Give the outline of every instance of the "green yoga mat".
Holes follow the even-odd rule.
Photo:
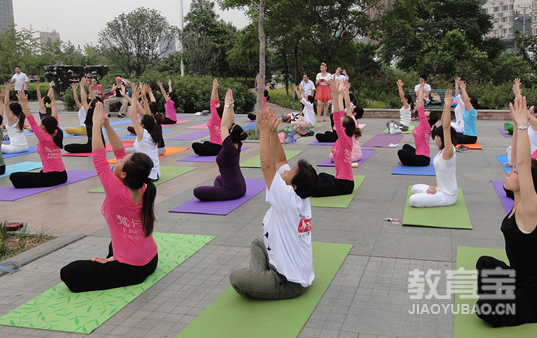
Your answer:
[[[493,328],[474,314],[463,314],[459,313],[454,315],[453,330],[453,338],[479,337],[494,338],[514,337],[521,338],[533,338],[537,336],[537,324],[528,324],[512,327]],[[492,249],[469,247],[457,247],[457,259],[456,268],[464,267],[467,270],[475,270],[475,265],[479,257],[485,255],[493,257],[508,263],[505,250],[499,249]],[[456,293],[455,298],[455,309],[463,304],[469,304],[472,308],[477,299],[461,299]]]
[[[240,163],[240,167],[247,168],[261,168],[260,157],[260,155],[258,155],[254,157],[244,161]],[[301,151],[295,150],[285,150],[286,157],[288,160],[291,159],[301,153]]]
[[[409,134],[413,132],[411,131],[413,131],[415,127],[414,125],[410,125],[408,130],[406,131],[401,132],[404,134]],[[386,129],[388,128],[384,129],[383,133],[388,133],[388,129]]]
[[[352,193],[347,195],[334,196],[324,197],[310,197],[309,199],[312,207],[319,207],[342,208],[348,208],[348,207],[355,195],[358,189],[366,177],[362,175],[355,175],[354,178],[355,185]]]
[[[472,229],[471,222],[461,189],[458,187],[458,194],[456,204],[449,206],[438,207],[416,208],[410,206],[408,200],[411,194],[411,187],[409,187],[406,202],[403,219],[403,225],[407,225],[431,227],[443,228],[466,229]]]
[[[272,338],[297,337],[301,330],[313,311],[351,249],[353,245],[313,242],[313,262],[315,273],[315,279],[311,287],[302,295],[293,299],[273,301],[251,299],[238,295],[231,286],[177,336],[178,338],[221,337],[241,337]]]
[[[196,169],[196,167],[187,167],[165,166],[161,166],[160,168],[161,174],[159,180],[153,183],[157,186],[172,179],[191,171]],[[89,190],[87,192],[94,193],[104,193],[104,189],[102,186],[100,187]]]
[[[157,270],[141,284],[107,290],[78,293],[72,293],[63,282],[50,289],[0,318],[0,324],[4,325],[40,329],[80,333],[90,333],[129,303],[205,245],[212,240],[215,236],[208,236],[155,233],[154,237],[159,248],[159,260]]]

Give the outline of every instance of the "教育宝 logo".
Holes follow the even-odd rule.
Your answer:
[[[515,270],[498,268],[492,269],[484,269],[480,271],[460,268],[456,270],[439,270],[429,269],[425,271],[417,269],[409,271],[408,284],[408,291],[411,300],[448,300],[455,296],[462,300],[480,300],[472,305],[468,303],[451,304],[441,303],[436,304],[428,302],[421,304],[419,302],[413,303],[411,309],[407,310],[409,314],[460,314],[511,315],[515,314],[514,294],[515,288]],[[441,293],[440,288],[445,280],[445,293]]]

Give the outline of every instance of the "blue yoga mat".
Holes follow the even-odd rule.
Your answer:
[[[511,167],[507,167],[503,164],[508,162],[508,158],[507,155],[497,155],[496,157],[500,163],[502,167],[506,173],[509,173],[512,169]]]
[[[433,162],[434,156],[431,156],[430,164],[429,165],[424,167],[412,166],[408,166],[396,164],[394,170],[392,171],[392,175],[406,175],[429,176],[434,176],[436,175],[434,165],[433,167]]]
[[[127,120],[123,120],[111,122],[110,121],[110,125],[116,126],[114,125],[120,125],[132,123],[132,120],[130,119],[125,119]]]
[[[6,177],[15,172],[26,172],[31,170],[38,169],[42,168],[42,163],[40,162],[20,162],[22,163],[18,163],[6,166],[6,170],[4,174],[0,176],[1,177]]]
[[[254,124],[250,124],[242,126],[240,126],[244,129],[242,130],[246,130],[255,129],[256,125],[256,123],[252,123]]]
[[[9,158],[18,156],[23,155],[34,153],[36,152],[36,145],[34,145],[29,147],[28,151],[19,153],[4,153],[2,154],[4,158]]]

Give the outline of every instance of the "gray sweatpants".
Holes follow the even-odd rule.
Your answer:
[[[269,261],[263,238],[253,239],[251,244],[250,263],[250,268],[233,271],[230,276],[230,283],[237,293],[255,298],[273,300],[295,298],[303,293],[308,289],[297,283],[289,282],[284,276],[277,272],[275,268],[269,264]]]

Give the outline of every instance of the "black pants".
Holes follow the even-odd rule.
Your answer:
[[[135,266],[114,261],[109,262],[105,264],[89,260],[80,260],[72,262],[61,269],[60,274],[61,279],[68,287],[73,292],[80,292],[109,289],[142,283],[150,275],[155,271],[158,263],[158,253],[149,263],[143,266]],[[112,249],[110,244],[108,257],[113,256]]]
[[[87,143],[81,144],[76,143],[64,145],[65,152],[66,151],[70,153],[91,153],[92,151],[92,126],[87,126],[86,128],[88,140]],[[104,136],[101,132],[102,142],[103,140],[103,145],[106,145],[104,138]]]
[[[416,155],[416,149],[412,146],[408,144],[404,144],[402,149],[398,150],[398,156],[402,164],[408,166],[428,166],[430,163],[430,157],[422,155]]]
[[[0,166],[0,175],[3,175],[4,174],[6,170],[6,166],[5,165],[1,165],[3,166]]]
[[[457,133],[457,143],[460,144],[473,144],[477,142],[477,136],[471,136],[465,135],[461,133]]]
[[[333,196],[350,194],[354,189],[354,181],[352,180],[337,179],[333,175],[325,173],[319,173],[318,176],[318,185],[316,190],[312,194],[313,197]]]
[[[253,121],[256,120],[256,115],[254,114],[249,113],[248,115],[247,115],[249,119]]]
[[[484,299],[480,297],[476,304],[481,313],[475,313],[481,318],[494,327],[509,326],[515,326],[527,323],[533,323],[537,322],[537,292],[535,288],[525,287],[520,287],[519,275],[516,275],[516,288],[514,292],[514,299]],[[478,272],[478,288],[477,293],[480,295],[501,293],[504,294],[501,290],[483,290],[483,282],[481,279],[481,272],[483,269],[492,270],[498,267],[502,269],[512,269],[505,263],[490,256],[481,256],[475,265]],[[494,285],[493,278],[505,278],[504,273],[497,275],[489,275],[490,281],[485,284],[490,285]],[[510,307],[514,307],[514,313],[500,314],[495,311],[500,309],[503,311]],[[491,309],[490,313],[483,313],[487,308]],[[499,303],[502,308],[498,307]]]
[[[200,156],[217,156],[220,151],[222,147],[222,145],[217,144],[209,142],[210,141],[206,141],[202,143],[198,142],[193,143],[192,146],[193,151]]]
[[[22,188],[45,187],[54,186],[65,183],[67,180],[67,175],[66,171],[60,172],[52,172],[44,173],[41,169],[41,171],[37,173],[33,172],[18,172],[12,173],[9,177],[12,183],[15,188]]]
[[[338,138],[337,133],[334,131],[326,131],[328,132],[314,134],[318,142],[336,142]]]
[[[172,120],[166,117],[165,117],[163,121],[159,124],[176,124],[177,120]]]

